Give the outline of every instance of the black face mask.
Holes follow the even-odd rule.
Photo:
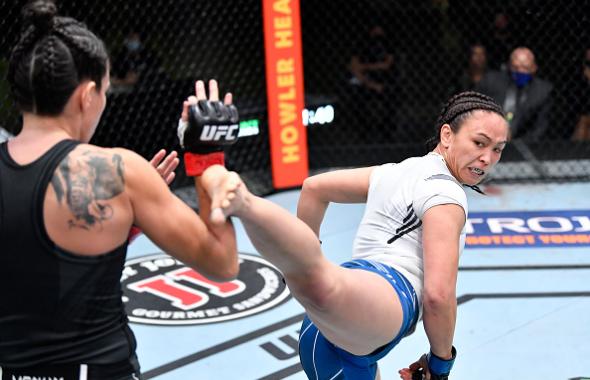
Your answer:
[[[584,66],[590,68],[590,59],[585,59],[584,62]]]

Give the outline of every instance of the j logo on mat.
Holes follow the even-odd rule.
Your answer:
[[[210,280],[177,260],[165,254],[157,254],[127,261],[121,281],[124,295],[123,299],[130,322],[164,325],[182,325],[214,323],[244,317],[267,310],[286,300],[289,295],[288,289],[282,280],[282,276],[278,270],[262,258],[255,256],[239,254],[240,271],[236,280],[221,283]]]

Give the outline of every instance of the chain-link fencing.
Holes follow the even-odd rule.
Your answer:
[[[524,91],[497,100],[511,109],[520,104],[533,116],[518,128],[492,181],[583,180],[590,179],[590,82],[589,1],[496,0],[483,2],[474,0],[356,1],[333,0],[327,1],[300,0],[306,106],[303,119],[307,126],[310,170],[315,171],[401,160],[409,156],[425,153],[425,140],[433,134],[436,117],[445,100],[452,94],[465,89],[481,89],[482,78],[492,71],[511,84],[509,57],[515,47],[526,46],[535,54],[537,69],[533,82],[544,82],[543,91]],[[92,143],[105,146],[123,146],[148,158],[160,148],[178,149],[175,130],[182,100],[192,93],[195,79],[217,78],[222,92],[232,91],[241,114],[243,138],[228,152],[227,166],[242,173],[257,194],[272,193],[267,118],[262,2],[258,0],[221,2],[209,0],[152,1],[92,0],[57,0],[61,14],[79,19],[104,40],[112,57],[112,87],[105,112]],[[18,35],[23,0],[0,0],[0,74],[5,75],[11,48]],[[14,134],[20,130],[20,120],[11,100],[8,83],[0,81],[0,127]],[[177,188],[191,183],[180,171],[173,186]]]

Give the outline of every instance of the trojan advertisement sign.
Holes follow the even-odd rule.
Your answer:
[[[563,211],[534,211],[512,212],[478,212],[470,213],[466,225],[466,248],[487,248],[508,247],[512,248],[541,247],[590,246],[590,210],[565,210]]]

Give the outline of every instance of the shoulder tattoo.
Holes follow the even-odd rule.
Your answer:
[[[118,154],[107,153],[87,150],[78,155],[66,156],[59,165],[52,178],[51,184],[55,192],[58,203],[67,205],[73,216],[68,221],[69,228],[80,228],[88,230],[94,227],[100,227],[104,221],[111,219],[115,213],[111,203],[111,199],[123,192],[125,183],[124,178],[124,168],[122,157]]]

